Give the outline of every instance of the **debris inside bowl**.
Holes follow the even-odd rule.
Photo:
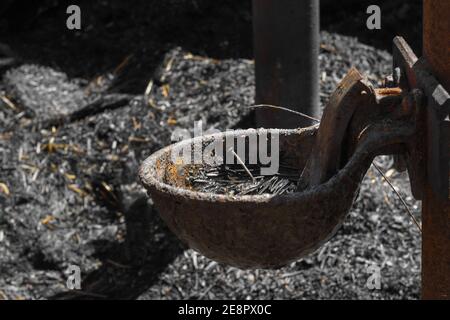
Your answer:
[[[190,188],[195,191],[229,195],[259,195],[263,194],[280,195],[295,192],[297,189],[297,183],[299,179],[299,169],[291,166],[280,164],[277,175],[260,175],[260,165],[246,165],[245,169],[241,164],[225,164],[216,166],[190,166],[187,171],[186,183]]]

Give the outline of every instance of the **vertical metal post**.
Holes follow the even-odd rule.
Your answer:
[[[319,0],[253,0],[254,58],[255,56],[256,95],[255,100],[256,104],[270,104],[290,108],[312,116],[318,116],[319,110],[319,79],[318,72],[319,36]],[[283,111],[266,108],[257,108],[256,113],[256,123],[258,127],[287,128],[293,128],[310,125],[311,121]]]
[[[433,121],[429,111],[427,122],[427,140],[428,148],[427,159],[428,163],[427,174],[427,184],[424,189],[425,190],[422,205],[423,232],[422,237],[422,298],[427,299],[450,299],[450,201],[437,196],[433,189],[432,174],[434,163],[430,163],[432,156],[432,145],[442,143],[448,143],[448,136],[450,132],[448,122],[441,122]],[[450,92],[450,26],[449,20],[450,12],[450,0],[423,0],[423,53],[433,73],[446,90]],[[446,141],[436,141],[442,139]]]

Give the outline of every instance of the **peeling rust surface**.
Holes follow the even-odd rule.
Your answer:
[[[396,87],[394,88],[379,88],[375,89],[375,93],[378,95],[385,96],[391,95],[396,96],[400,95],[402,92],[401,88]]]

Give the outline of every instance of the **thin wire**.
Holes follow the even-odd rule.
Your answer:
[[[291,109],[279,106],[267,104],[259,104],[257,105],[253,105],[246,108],[256,108],[267,107],[275,109],[277,109],[290,112],[304,117],[317,122],[320,123],[320,120],[318,119],[298,111],[292,110]]]
[[[234,152],[233,148],[231,148],[227,151],[231,151],[238,161],[243,167],[247,173],[251,178],[253,182],[255,182],[255,178],[254,177],[249,170],[245,164],[239,156]]]
[[[421,233],[422,233],[422,229],[420,225],[416,219],[413,215],[406,203],[402,197],[389,180],[384,174],[380,168],[374,163],[371,163],[382,176],[396,194],[403,204],[407,211],[409,215]]]

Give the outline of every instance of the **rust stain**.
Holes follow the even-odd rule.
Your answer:
[[[375,93],[378,95],[388,96],[389,95],[393,95],[397,96],[402,94],[402,92],[401,88],[397,87],[395,88],[379,88],[375,89]]]
[[[423,0],[423,53],[429,63],[434,74],[447,90],[450,91],[450,22],[449,18],[450,14],[450,1],[446,0]]]

